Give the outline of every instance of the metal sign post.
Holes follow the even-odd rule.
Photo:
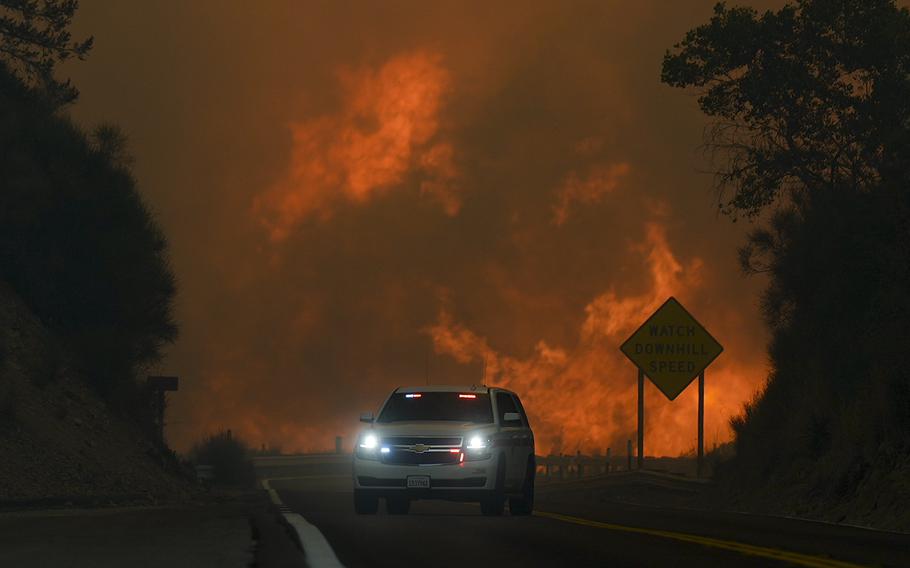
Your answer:
[[[179,386],[179,378],[172,376],[148,376],[146,382],[149,388],[157,394],[155,411],[156,413],[156,423],[158,439],[162,445],[165,441],[164,432],[165,420],[166,398],[166,391],[177,391]]]
[[[672,296],[650,316],[619,348],[638,368],[638,468],[642,470],[644,453],[644,375],[670,400],[674,400],[695,378],[699,377],[698,396],[698,433],[697,464],[698,476],[702,475],[702,465],[704,453],[704,370],[724,349],[693,316]]]
[[[638,452],[637,461],[637,469],[643,470],[644,444],[644,372],[639,367],[638,371],[638,410],[637,441]]]
[[[704,443],[704,394],[705,374],[703,370],[699,375],[698,380],[698,419],[697,464],[697,477],[701,478],[703,473]]]

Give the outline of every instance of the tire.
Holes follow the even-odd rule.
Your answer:
[[[533,514],[534,500],[534,488],[536,473],[536,469],[533,460],[529,460],[526,469],[525,477],[522,487],[522,497],[513,497],[509,499],[509,504],[510,514],[516,516],[525,516]]]
[[[408,514],[410,506],[410,500],[406,497],[388,497],[386,500],[386,509],[389,515],[404,515]]]
[[[367,494],[360,490],[355,489],[353,497],[354,507],[356,513],[361,515],[372,514],[376,514],[378,510],[378,496]]]
[[[486,516],[501,516],[503,512],[505,503],[504,491],[505,473],[504,461],[500,456],[497,466],[496,483],[490,495],[486,497],[480,502],[482,514]]]

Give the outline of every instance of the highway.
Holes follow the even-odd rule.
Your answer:
[[[822,567],[877,566],[910,566],[910,535],[783,518],[649,506],[595,500],[569,483],[555,485],[539,484],[535,516],[529,517],[483,517],[477,504],[430,501],[415,501],[408,516],[386,514],[382,507],[375,516],[360,516],[353,512],[349,458],[342,456],[260,459],[256,468],[286,512],[299,515],[318,529],[339,562],[346,567],[417,566],[707,566],[781,566],[792,565]],[[309,557],[312,568],[321,566],[320,558]]]

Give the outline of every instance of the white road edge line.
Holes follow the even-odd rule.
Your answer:
[[[344,568],[335,554],[331,546],[316,526],[308,522],[302,515],[295,513],[281,512],[283,516],[296,532],[301,542],[307,563],[310,568]],[[270,484],[271,479],[263,479],[261,483],[263,488],[268,492],[271,502],[280,508],[285,506],[278,493]]]

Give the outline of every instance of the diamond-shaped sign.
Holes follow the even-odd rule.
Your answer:
[[[620,349],[669,399],[674,400],[724,349],[693,316],[674,298],[670,297],[662,306],[655,311],[630,338],[623,343]]]

